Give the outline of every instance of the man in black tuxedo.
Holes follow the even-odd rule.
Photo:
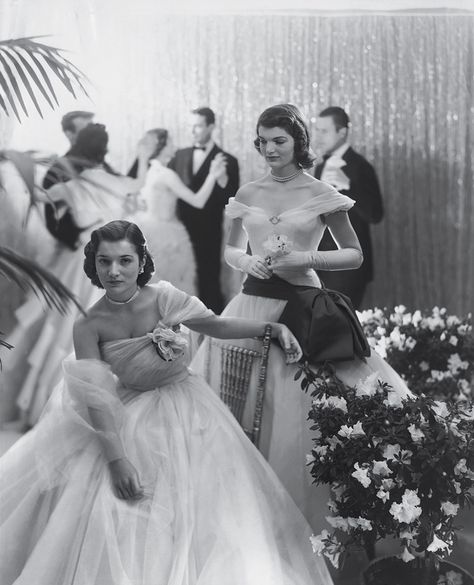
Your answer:
[[[81,231],[76,224],[65,202],[58,201],[53,204],[49,203],[45,204],[45,213],[46,227],[53,237],[71,249],[76,249],[78,242],[78,238]],[[62,119],[61,124],[63,132],[69,141],[72,148],[80,131],[93,121],[94,113],[83,111],[73,111],[65,114]],[[43,188],[48,189],[57,183],[68,181],[70,177],[59,163],[54,163],[48,170],[43,180]],[[62,156],[67,159],[70,154],[70,150]]]
[[[323,161],[315,166],[315,177],[334,186],[338,191],[357,201],[349,213],[350,219],[360,242],[364,256],[363,264],[358,270],[322,272],[319,275],[326,287],[343,293],[350,297],[356,310],[360,308],[367,285],[373,278],[373,256],[370,232],[370,224],[380,222],[383,217],[383,203],[378,181],[374,168],[364,157],[352,149],[348,141],[348,137],[350,122],[347,114],[341,107],[330,107],[321,111],[316,122],[316,130],[318,146],[323,153]],[[338,248],[327,229],[320,244],[319,250],[330,250]]]
[[[178,214],[187,229],[191,239],[196,257],[199,297],[210,309],[219,314],[225,306],[220,284],[223,211],[230,197],[234,196],[239,186],[239,166],[236,158],[225,152],[228,176],[217,182],[205,206],[201,209],[197,209],[181,200],[178,201]],[[212,141],[212,135],[215,125],[215,114],[209,107],[202,107],[192,111],[192,132],[195,146],[178,150],[168,165],[192,191],[197,192],[204,182],[209,172],[210,164],[215,155],[224,151]]]

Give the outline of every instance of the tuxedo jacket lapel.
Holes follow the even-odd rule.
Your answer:
[[[211,162],[214,157],[221,149],[215,144],[204,160],[202,164],[197,171],[195,175],[192,176],[195,181],[204,181],[209,172]],[[191,171],[192,169],[192,153],[191,155]]]

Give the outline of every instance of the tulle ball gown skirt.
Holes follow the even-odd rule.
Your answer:
[[[122,501],[114,495],[106,463],[96,437],[75,420],[75,415],[59,416],[64,410],[65,391],[63,382],[56,388],[39,424],[22,438],[0,461],[0,584],[8,585],[331,585],[331,580],[323,560],[312,553],[310,542],[311,529],[266,462],[244,435],[232,415],[202,378],[192,374],[184,380],[144,392],[121,390],[121,399],[125,406],[121,435],[127,456],[138,471],[145,493],[141,501]]]

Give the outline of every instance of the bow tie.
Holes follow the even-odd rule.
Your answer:
[[[204,146],[195,145],[194,147],[193,145],[193,150],[200,150],[204,152],[206,149],[206,147]]]

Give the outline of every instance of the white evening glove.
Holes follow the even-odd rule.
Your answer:
[[[224,256],[227,263],[234,268],[260,279],[269,279],[272,275],[272,271],[271,271],[263,258],[257,255],[250,255],[244,250],[233,246],[227,245],[225,249]]]
[[[287,270],[305,270],[310,269],[331,271],[356,269],[362,264],[363,256],[359,249],[351,248],[342,248],[342,249],[327,251],[293,251],[288,254],[279,257],[272,261],[271,265],[272,269],[276,270],[280,269]]]

